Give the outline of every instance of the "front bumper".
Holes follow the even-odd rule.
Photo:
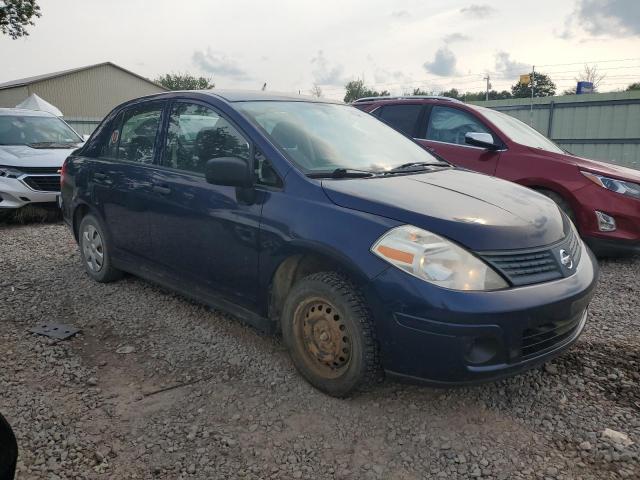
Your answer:
[[[640,201],[636,199],[607,190],[594,184],[590,184],[575,191],[574,193],[577,204],[576,213],[578,227],[581,235],[597,255],[608,255],[640,253]],[[614,218],[616,222],[616,230],[609,232],[600,232],[595,211],[602,212]]]
[[[18,178],[12,178],[0,177],[0,209],[17,209],[31,203],[47,203],[56,202],[60,192],[52,191],[38,191],[30,187],[24,182],[22,177]]]
[[[437,385],[469,384],[493,380],[518,373],[540,364],[559,354],[576,341],[586,325],[587,309],[597,282],[597,264],[591,252],[583,245],[582,257],[574,275],[555,281],[492,292],[458,292],[439,288],[410,276],[395,268],[389,268],[369,285],[366,295],[374,314],[384,367],[389,374]]]

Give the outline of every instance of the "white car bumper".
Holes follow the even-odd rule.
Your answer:
[[[12,178],[0,177],[0,209],[12,209],[19,208],[31,203],[43,203],[56,202],[60,192],[56,191],[37,190],[26,183],[27,176],[34,177],[38,177],[33,175],[24,175],[17,178]],[[47,175],[47,177],[52,177],[52,175]]]

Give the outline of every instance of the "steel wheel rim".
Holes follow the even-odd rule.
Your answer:
[[[103,240],[99,232],[94,225],[89,224],[82,232],[82,249],[85,262],[90,271],[98,273],[103,268],[104,262],[104,249]]]
[[[295,342],[305,362],[313,372],[325,378],[337,378],[344,374],[351,362],[352,345],[351,334],[344,320],[344,315],[329,302],[325,299],[317,297],[302,301],[295,310],[293,322]]]

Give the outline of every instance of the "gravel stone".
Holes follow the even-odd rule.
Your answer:
[[[19,444],[18,479],[291,479],[464,479],[523,480],[548,478],[594,480],[640,479],[640,258],[601,261],[601,277],[584,334],[572,348],[543,367],[494,383],[454,389],[434,389],[387,382],[348,400],[329,398],[311,387],[296,373],[279,338],[260,334],[227,314],[215,311],[129,275],[114,284],[95,284],[83,271],[72,235],[61,223],[0,227],[0,398],[0,410],[14,427]],[[81,327],[82,332],[66,341],[54,341],[27,331],[44,320]]]

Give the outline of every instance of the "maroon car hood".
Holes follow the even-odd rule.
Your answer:
[[[562,160],[579,168],[595,173],[616,178],[621,180],[625,180],[637,183],[640,183],[640,170],[625,167],[589,159],[567,154],[568,155],[557,155],[562,158]]]

